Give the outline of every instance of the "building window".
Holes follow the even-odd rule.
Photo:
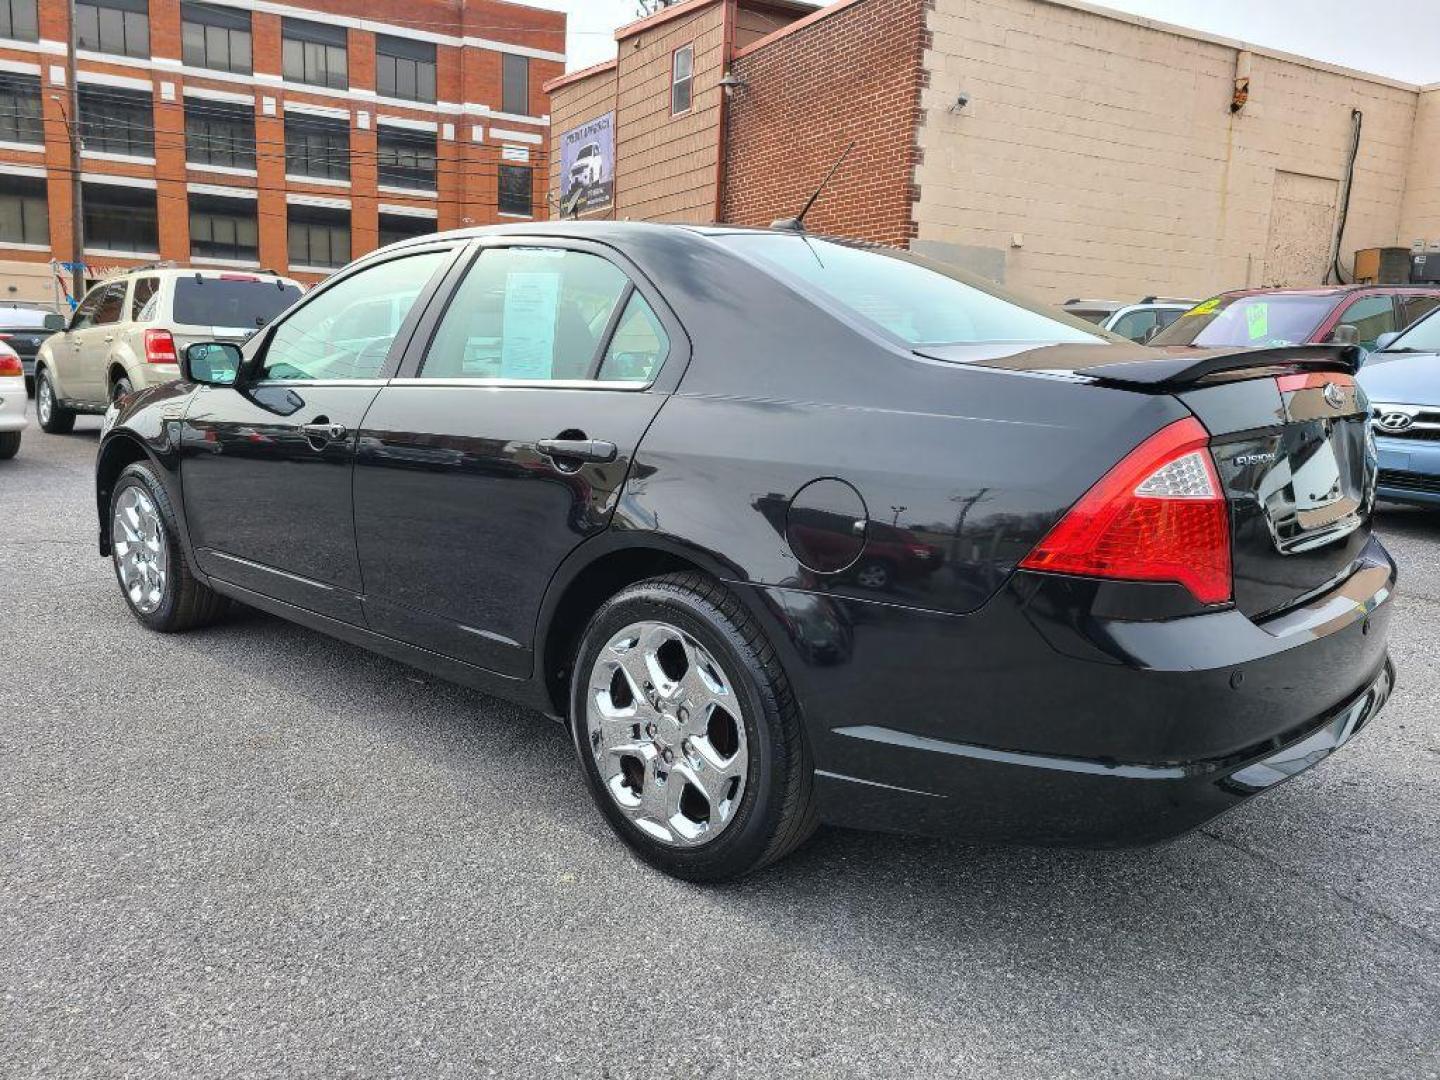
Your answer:
[[[84,237],[86,249],[151,253],[158,252],[157,198],[155,189],[85,183],[83,187]]]
[[[688,112],[691,108],[693,95],[694,45],[687,45],[675,50],[672,60],[672,116]]]
[[[287,112],[285,120],[286,171],[288,175],[340,180],[349,180],[349,126],[346,121]]]
[[[436,230],[436,218],[382,213],[379,216],[379,242],[382,247],[408,239],[433,234]]]
[[[198,260],[216,259],[252,262],[258,261],[258,233],[257,204],[255,200],[192,195],[189,204],[191,257]]]
[[[182,56],[184,65],[249,75],[252,71],[251,12],[232,8],[224,8],[196,2],[182,2]]]
[[[529,60],[525,57],[504,52],[502,56],[502,112],[530,116]]]
[[[81,84],[78,89],[80,128],[85,150],[150,158],[154,155],[154,118],[151,92]]]
[[[350,219],[348,210],[298,205],[290,205],[288,209],[289,260],[291,266],[305,266],[325,268],[341,267],[350,261]]]
[[[83,49],[147,59],[150,55],[147,0],[82,0],[75,5],[77,47]]]
[[[499,175],[499,189],[498,208],[500,213],[505,214],[533,216],[533,170],[528,166],[502,164],[498,167]]]
[[[253,107],[191,98],[187,98],[185,104],[186,144],[186,161],[191,164],[253,170],[256,166],[255,121]]]
[[[436,135],[432,132],[421,132],[381,125],[377,129],[378,178],[380,185],[431,191],[436,190]]]
[[[381,96],[434,103],[436,99],[436,49],[433,44],[381,35],[376,36],[377,92]]]
[[[0,37],[17,40],[32,42],[38,41],[37,0],[0,0]]]
[[[282,18],[282,65],[284,78],[290,81],[341,89],[348,89],[347,40],[345,28],[289,18]]]
[[[44,144],[44,135],[39,76],[0,73],[0,141],[23,143]]]
[[[0,173],[0,242],[49,246],[46,182],[41,177],[13,176]]]

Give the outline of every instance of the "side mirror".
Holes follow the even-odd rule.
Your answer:
[[[197,343],[186,347],[182,367],[182,378],[201,385],[221,387],[235,385],[244,358],[239,347],[231,343]]]
[[[1356,345],[1360,342],[1357,329],[1354,325],[1341,325],[1336,327],[1329,337],[1329,343],[1340,345]]]
[[[68,323],[65,317],[57,313],[46,313],[43,318],[43,329],[50,332],[61,332],[67,329]]]
[[[1375,347],[1375,351],[1384,351],[1401,336],[1399,332],[1386,332],[1378,336]]]

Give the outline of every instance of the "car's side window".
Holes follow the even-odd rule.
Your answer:
[[[159,290],[159,278],[145,277],[136,280],[130,307],[130,321],[147,321],[154,318],[154,308],[151,302]]]
[[[109,285],[101,299],[95,314],[94,321],[96,325],[112,324],[120,321],[123,316],[127,286],[125,280]]]
[[[652,382],[669,352],[669,338],[660,320],[644,297],[638,291],[633,293],[608,346],[598,376],[601,381]]]
[[[1156,312],[1152,309],[1129,312],[1120,318],[1112,329],[1112,333],[1137,341],[1141,340],[1146,333],[1156,325]]]
[[[1368,350],[1373,350],[1380,335],[1396,330],[1394,308],[1391,296],[1368,296],[1354,301],[1345,311],[1338,325],[1355,327],[1357,334],[1357,344]]]
[[[598,255],[561,249],[529,246],[493,249],[482,252],[461,283],[431,343],[420,378],[486,378],[528,381],[587,380],[616,312],[630,285],[625,273]]]
[[[1420,295],[1408,295],[1400,298],[1402,327],[1408,327],[1440,305],[1440,296],[1425,294]]]
[[[96,313],[102,300],[108,291],[108,286],[100,285],[93,288],[85,297],[76,310],[70,326],[70,330],[82,330],[94,325]]]
[[[387,261],[359,272],[316,295],[278,325],[265,351],[259,376],[260,380],[350,380],[379,378],[396,337],[419,295],[450,257],[450,250],[423,253]]]

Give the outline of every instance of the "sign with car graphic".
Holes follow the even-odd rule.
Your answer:
[[[561,138],[561,216],[575,216],[607,208],[613,204],[614,184],[614,111],[565,132]]]

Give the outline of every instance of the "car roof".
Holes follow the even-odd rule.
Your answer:
[[[1440,286],[1431,286],[1410,284],[1404,285],[1378,285],[1349,284],[1343,285],[1308,287],[1258,288],[1230,290],[1216,295],[1220,297],[1231,297],[1236,298],[1261,295],[1287,295],[1320,297],[1343,296],[1354,292],[1369,291],[1386,293],[1391,292],[1440,292]]]
[[[168,266],[163,267],[143,266],[126,269],[104,278],[101,283],[118,281],[131,277],[171,277],[175,278],[199,276],[206,279],[224,278],[239,279],[274,279],[299,286],[297,281],[271,270],[257,270],[198,267]]]

